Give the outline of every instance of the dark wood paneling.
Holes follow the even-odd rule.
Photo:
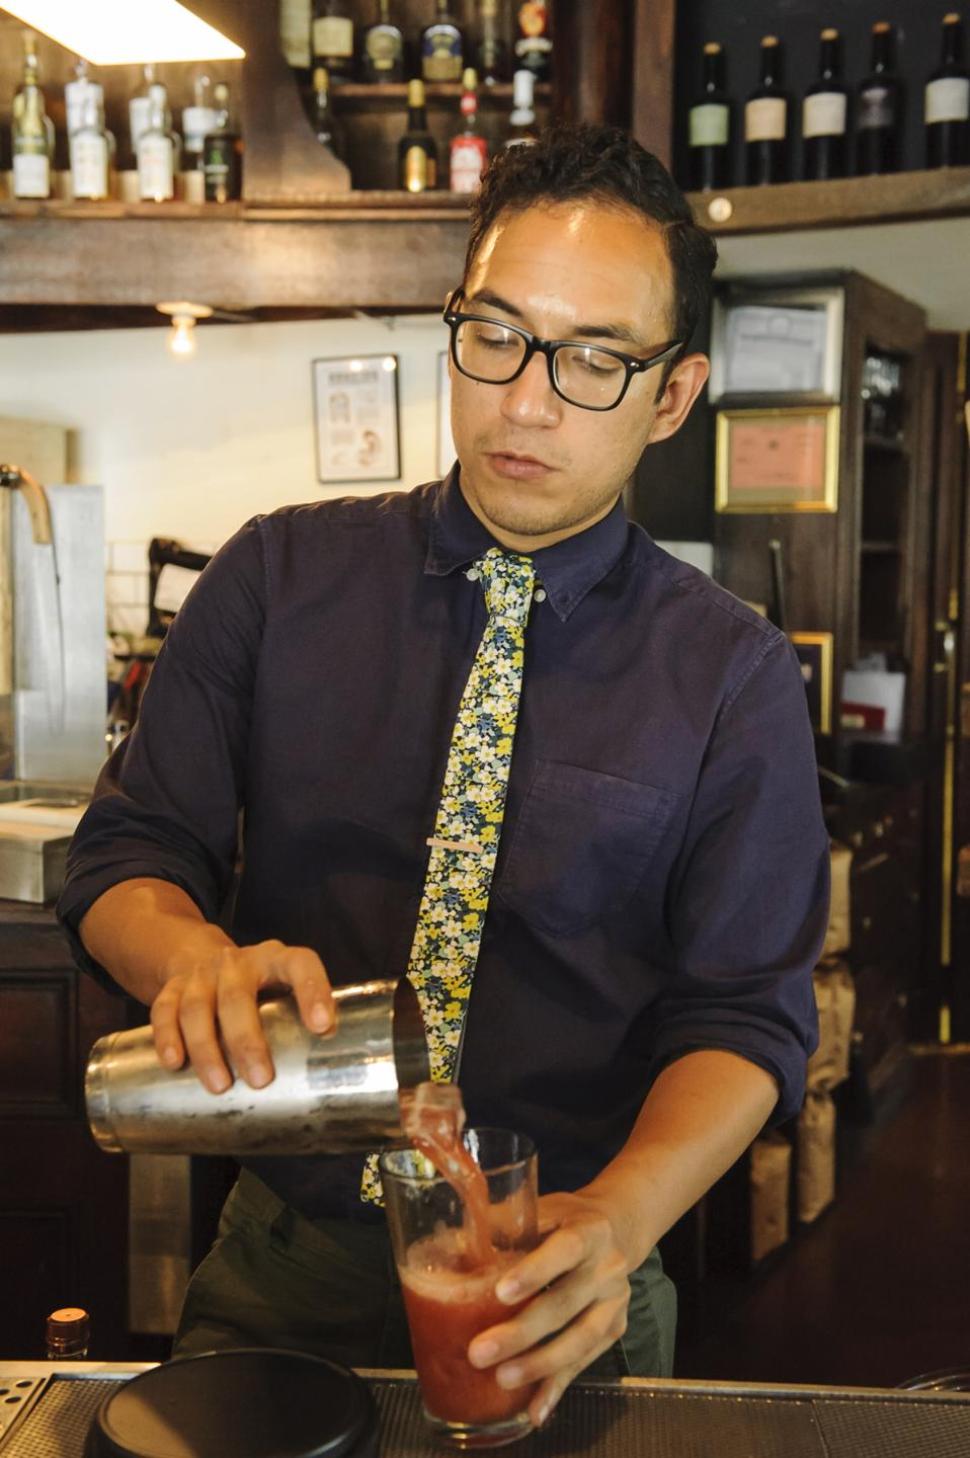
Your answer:
[[[634,39],[634,60],[630,128],[637,140],[670,168],[673,155],[674,53],[676,0],[635,0]]]
[[[0,1119],[28,1119],[44,1117],[70,1116],[76,1112],[76,1042],[75,975],[66,971],[59,974],[36,974],[28,978],[0,971],[0,1041],[4,1050],[0,1064]]]
[[[554,109],[557,116],[569,122],[601,122],[624,127],[630,126],[630,95],[633,66],[634,16],[631,0],[555,0],[556,45],[554,83]]]

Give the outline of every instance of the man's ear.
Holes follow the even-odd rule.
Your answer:
[[[654,443],[669,438],[680,428],[709,377],[710,361],[705,354],[695,353],[686,356],[676,364],[670,375],[659,403],[648,443]]]

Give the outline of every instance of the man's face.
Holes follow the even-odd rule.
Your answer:
[[[706,360],[692,355],[678,387],[679,364],[662,402],[656,400],[664,365],[634,376],[620,405],[602,413],[572,405],[552,391],[546,357],[536,353],[518,379],[504,385],[474,382],[452,365],[452,430],[461,467],[461,487],[470,507],[504,546],[531,552],[584,529],[607,514],[628,481],[647,442],[674,433],[706,377]],[[502,214],[480,247],[467,279],[460,309],[520,326],[543,338],[601,344],[643,359],[672,341],[673,275],[661,229],[634,212],[586,201],[559,205],[537,205],[517,214]]]

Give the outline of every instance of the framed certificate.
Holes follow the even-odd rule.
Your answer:
[[[839,406],[824,405],[755,409],[720,410],[716,419],[716,508],[718,512],[772,513],[791,512],[836,512],[838,501]]]
[[[394,354],[320,359],[313,361],[317,478],[323,484],[390,481],[400,480],[400,454],[398,380],[398,358]]]
[[[840,396],[844,318],[844,294],[840,286],[808,289],[746,289],[740,285],[716,295],[712,318],[711,375],[708,397],[711,402],[727,397],[764,395],[783,396],[835,403]]]
[[[817,733],[828,734],[832,732],[832,703],[833,635],[829,632],[793,632],[788,635],[793,645],[800,664],[808,701],[809,715],[813,728]]]
[[[451,468],[456,458],[456,452],[451,430],[451,385],[448,363],[449,356],[447,351],[441,351],[437,358],[437,441],[436,464],[438,477],[443,478]]]

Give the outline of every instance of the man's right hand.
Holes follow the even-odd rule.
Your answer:
[[[227,1056],[237,1073],[255,1088],[272,1081],[273,1067],[258,1013],[258,994],[269,989],[292,990],[303,1022],[310,1031],[323,1034],[335,1024],[335,1011],[331,988],[322,960],[311,949],[270,941],[240,948],[216,925],[205,920],[197,904],[175,884],[151,878],[136,878],[113,885],[93,903],[78,928],[85,948],[129,994],[150,1007],[156,1050],[163,1065],[174,1070],[189,1061],[203,1084],[213,1093],[224,1091],[232,1081]]]
[[[175,967],[151,1006],[151,1019],[158,1058],[167,1068],[178,1069],[188,1058],[202,1083],[213,1093],[223,1092],[233,1082],[223,1049],[239,1074],[255,1089],[267,1085],[275,1074],[258,1013],[257,995],[268,988],[293,990],[303,1023],[313,1032],[324,1033],[334,1025],[334,1007],[330,985],[321,958],[309,948],[287,946],[279,941],[267,941],[249,947],[226,945],[205,953],[173,958]]]

